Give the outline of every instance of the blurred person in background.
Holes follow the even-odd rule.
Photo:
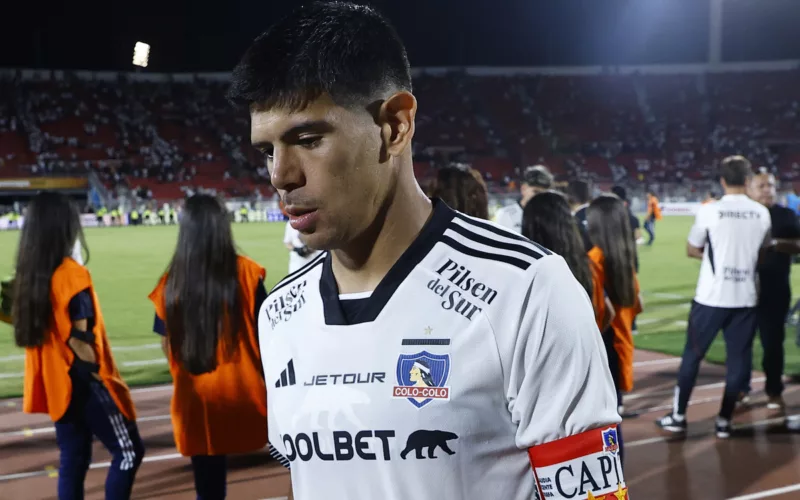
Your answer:
[[[720,181],[725,193],[719,201],[700,206],[687,239],[686,252],[688,257],[702,260],[697,285],[688,320],[686,341],[679,370],[672,411],[657,421],[655,425],[668,432],[684,435],[687,429],[686,411],[698,374],[701,363],[717,335],[722,330],[726,348],[726,380],[723,398],[715,424],[716,436],[721,439],[729,439],[732,429],[731,420],[737,404],[749,382],[752,365],[752,344],[757,328],[756,308],[758,301],[757,275],[759,258],[763,250],[771,244],[771,221],[768,209],[748,197],[746,193],[752,170],[749,160],[739,155],[725,158],[720,165]]]
[[[433,198],[439,198],[452,208],[467,215],[485,220],[488,219],[488,194],[486,185],[480,173],[476,170],[467,166],[458,164],[438,169],[436,177],[428,188],[428,197]]]
[[[632,331],[634,318],[642,312],[643,306],[639,293],[639,284],[635,269],[635,244],[630,226],[629,213],[623,201],[614,195],[606,194],[594,199],[587,208],[587,228],[593,247],[588,253],[589,257],[599,269],[605,292],[614,308],[615,314],[610,327],[604,330],[603,334],[609,365],[617,389],[618,405],[621,414],[623,409],[623,393],[633,390],[633,360],[634,348]],[[620,449],[622,454],[622,441],[620,432]]]
[[[647,190],[647,213],[645,217],[644,229],[648,234],[648,240],[646,243],[649,247],[653,244],[655,237],[655,223],[662,219],[662,215],[659,201],[653,190]]]
[[[783,389],[785,324],[790,304],[791,296],[790,276],[791,270],[791,255],[800,253],[800,223],[792,210],[777,204],[776,178],[763,167],[752,178],[748,185],[748,196],[768,208],[772,227],[771,236],[774,241],[763,253],[758,268],[759,290],[758,304],[756,310],[759,336],[763,349],[762,367],[766,377],[765,390],[768,398],[767,407],[774,410],[784,410]],[[752,374],[752,368],[746,372]]]
[[[266,389],[262,373],[256,326],[257,314],[267,295],[264,285],[265,269],[248,258],[237,254],[232,233],[229,215],[224,205],[213,196],[200,194],[189,198],[182,213],[176,249],[168,268],[149,297],[155,308],[154,332],[162,337],[162,345],[168,360],[174,388],[170,410],[176,446],[181,455],[191,457],[197,500],[220,500],[226,496],[227,455],[252,452],[262,449],[267,443]]]
[[[502,226],[521,234],[523,210],[525,205],[535,194],[549,190],[552,186],[554,180],[553,176],[545,166],[539,165],[526,167],[522,176],[522,182],[520,188],[521,197],[518,203],[505,206],[498,210],[495,216],[495,221]]]
[[[524,208],[522,235],[563,257],[574,275],[584,288],[591,299],[598,328],[602,333],[609,327],[615,314],[614,309],[604,290],[602,271],[598,264],[590,259],[585,251],[583,242],[575,220],[571,213],[566,197],[560,193],[553,191],[536,194]]]
[[[617,185],[612,187],[611,192],[619,198],[625,204],[634,240],[634,245],[633,249],[634,253],[634,258],[635,270],[638,275],[639,272],[639,264],[637,247],[637,243],[641,237],[640,221],[633,213],[630,207],[630,204],[627,198],[627,190],[622,186]],[[637,330],[635,318],[634,319],[631,332],[635,335],[638,333]]]
[[[300,269],[311,261],[320,254],[320,251],[309,248],[303,240],[300,232],[293,228],[288,220],[285,227],[283,241],[284,245],[289,251],[289,263],[288,272],[292,273]]]
[[[77,208],[62,194],[41,191],[29,204],[18,247],[13,294],[12,313],[16,345],[25,349],[25,363],[23,409],[26,413],[47,413],[53,421],[60,453],[58,499],[84,499],[84,478],[91,462],[93,436],[97,437],[109,451],[112,458],[105,486],[105,497],[111,499],[130,499],[133,482],[144,455],[144,447],[137,428],[134,405],[128,388],[118,372],[107,337],[104,320],[89,271],[72,257],[78,243],[88,254]]]
[[[584,243],[584,247],[587,252],[593,247],[588,231],[587,210],[592,198],[592,185],[587,181],[578,180],[570,182],[567,188],[567,192],[573,215],[575,219]]]

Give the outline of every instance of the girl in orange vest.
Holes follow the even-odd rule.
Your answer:
[[[582,238],[575,219],[572,215],[569,204],[565,196],[555,191],[550,191],[537,194],[527,203],[523,212],[522,232],[524,236],[563,257],[575,277],[584,287],[592,302],[598,327],[601,332],[607,329],[615,315],[614,309],[604,291],[601,271],[596,264],[587,257]]]
[[[257,334],[257,313],[267,294],[263,283],[265,270],[250,259],[237,255],[227,209],[215,198],[208,195],[195,195],[187,200],[181,218],[177,247],[167,271],[149,297],[155,308],[155,332],[163,336],[164,351],[168,356],[174,387],[171,409],[174,437],[179,453],[191,457],[198,500],[222,500],[226,494],[226,455],[256,451],[264,447],[267,441],[266,388],[263,377]]]
[[[642,310],[642,303],[639,297],[639,287],[635,269],[635,250],[628,212],[624,204],[617,196],[608,194],[600,196],[591,202],[587,210],[588,235],[594,245],[588,254],[598,271],[598,278],[603,284],[604,289],[616,312],[610,327],[603,331],[610,368],[618,393],[619,405],[622,406],[622,393],[633,389],[633,360],[634,348],[632,330],[633,321]],[[622,436],[619,430],[619,444],[622,452]]]
[[[128,388],[119,375],[110,348],[98,299],[88,270],[71,256],[77,240],[84,244],[78,211],[65,196],[43,191],[34,197],[28,207],[18,249],[12,313],[16,345],[25,348],[25,364],[23,410],[29,413],[47,413],[55,423],[56,437],[60,452],[58,495],[59,500],[84,498],[84,479],[91,461],[92,435],[96,436],[113,456],[105,486],[105,496],[109,499],[129,499],[136,473],[144,455],[144,448],[135,421],[135,410]]]

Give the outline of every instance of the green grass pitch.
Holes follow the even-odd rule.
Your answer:
[[[176,226],[94,228],[85,230],[91,256],[89,264],[106,322],[111,345],[122,375],[131,386],[168,382],[170,377],[159,346],[159,339],[152,333],[153,310],[147,296],[166,267],[174,247],[177,234]],[[635,339],[637,347],[678,355],[683,347],[687,316],[700,262],[685,257],[685,239],[692,220],[685,217],[668,217],[658,223],[656,243],[651,247],[639,246],[641,266],[640,280],[645,300],[645,311],[639,318],[639,334]],[[237,244],[243,253],[267,267],[267,287],[271,287],[286,274],[289,256],[282,243],[284,225],[277,223],[235,224],[234,231]],[[19,396],[22,390],[23,352],[14,346],[11,327],[0,323],[0,397]],[[0,276],[11,272],[19,232],[0,232]],[[786,343],[787,373],[800,373],[800,350],[794,344],[794,332],[790,329]],[[724,362],[724,345],[720,334],[707,357],[712,361]],[[761,349],[756,340],[754,366],[760,367]],[[795,290],[800,290],[800,280],[796,272],[792,282]]]

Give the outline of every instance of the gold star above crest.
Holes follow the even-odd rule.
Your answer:
[[[624,500],[628,499],[627,491],[627,487],[623,488],[619,482],[618,484],[618,489],[615,493],[614,491],[614,496],[619,500]]]
[[[596,500],[596,497],[593,495],[591,491],[588,491],[588,495],[586,500]]]
[[[427,326],[424,330],[425,335],[431,335],[433,330],[430,326]]]

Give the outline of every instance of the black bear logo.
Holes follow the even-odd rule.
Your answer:
[[[450,456],[456,453],[448,447],[447,441],[459,438],[455,433],[437,430],[419,430],[412,433],[408,438],[406,446],[400,455],[402,459],[406,459],[406,457],[413,449],[417,459],[425,459],[422,452],[424,448],[428,448],[427,458],[433,459],[438,458],[433,455],[437,446]]]

